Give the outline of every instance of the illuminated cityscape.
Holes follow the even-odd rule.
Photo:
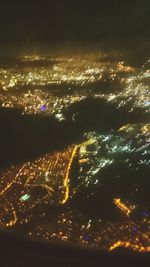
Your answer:
[[[131,110],[137,107],[143,108],[145,112],[149,112],[150,103],[149,82],[150,73],[148,68],[149,60],[142,69],[135,68],[128,66],[122,61],[117,61],[112,63],[106,59],[110,55],[95,52],[95,53],[87,55],[82,55],[70,56],[64,55],[57,56],[49,54],[43,55],[30,54],[18,56],[17,63],[14,68],[4,67],[0,69],[0,104],[2,107],[17,108],[22,108],[22,113],[51,115],[51,114],[55,113],[59,120],[64,119],[61,115],[61,111],[72,103],[81,101],[87,97],[92,95],[93,97],[105,99],[106,101],[115,103],[119,107],[123,106],[132,101],[132,105]],[[93,90],[96,83],[98,84],[96,92]],[[113,92],[109,92],[109,88],[113,87]],[[106,88],[101,91],[101,87]],[[123,88],[123,90],[118,90],[119,88]]]
[[[117,129],[110,129],[106,131],[92,130],[84,130],[81,142],[73,142],[62,149],[50,152],[31,160],[9,166],[0,170],[0,223],[1,227],[20,234],[28,238],[51,241],[61,242],[102,250],[113,251],[121,247],[140,252],[150,252],[150,207],[147,189],[150,164],[150,125],[148,121],[138,123],[126,124]],[[111,61],[112,54],[104,52],[80,53],[71,55],[61,53],[55,54],[33,53],[17,55],[14,67],[10,66],[0,66],[0,108],[5,109],[20,109],[23,118],[25,114],[34,115],[53,116],[57,122],[67,121],[67,113],[74,103],[80,103],[89,98],[102,100],[109,105],[114,105],[117,111],[123,107],[129,107],[128,112],[129,114],[138,108],[142,114],[149,114],[150,108],[150,80],[149,60],[140,68],[131,66],[121,59],[122,55],[114,52],[116,59]],[[76,113],[71,115],[72,123],[77,122]],[[99,120],[99,114],[97,114],[95,120]]]
[[[28,162],[22,165],[17,167],[13,166],[5,173],[1,175],[1,185],[0,190],[1,204],[3,207],[1,216],[2,220],[2,224],[7,227],[14,225],[18,219],[16,210],[24,213],[26,210],[34,208],[38,204],[42,202],[48,204],[48,203],[55,204],[64,204],[67,200],[69,196],[69,177],[71,165],[77,149],[77,145],[73,147],[70,147],[66,150],[62,152],[57,152],[53,154],[49,154],[33,162]],[[10,212],[15,219],[11,220]],[[3,203],[4,200],[6,203],[6,207]],[[26,217],[25,222],[29,221]],[[5,216],[6,218],[6,223],[5,220]],[[19,222],[22,223],[22,221]]]
[[[18,231],[21,225],[27,225],[26,235],[30,238],[48,240],[60,241],[77,245],[88,246],[99,249],[112,251],[119,247],[123,247],[128,248],[134,251],[145,252],[150,251],[150,226],[149,207],[138,204],[138,194],[140,194],[141,177],[136,177],[136,184],[132,179],[131,174],[135,176],[141,168],[150,166],[149,156],[150,146],[149,140],[150,136],[150,124],[140,124],[138,125],[126,125],[122,127],[116,132],[100,135],[93,132],[86,134],[86,141],[80,144],[73,145],[65,150],[48,154],[34,161],[31,161],[19,166],[13,166],[7,170],[1,173],[1,188],[0,192],[1,206],[1,226]],[[84,196],[87,208],[89,204],[98,192],[101,195],[99,201],[103,201],[96,208],[99,214],[96,218],[89,214],[91,210],[81,212],[77,209]],[[129,177],[126,182],[121,185],[123,178],[120,171],[120,176],[115,172],[113,177],[107,177],[114,165],[116,169],[123,168],[125,164],[126,170],[125,175]],[[104,216],[103,211],[98,209],[103,208],[107,215],[110,213],[114,221]],[[73,165],[75,161],[75,177],[71,176]],[[107,187],[111,187],[111,196],[107,196]],[[108,199],[110,201],[108,210],[106,210]],[[73,187],[71,180],[77,180]],[[109,184],[104,182],[109,179]],[[94,206],[96,204],[97,198],[94,201]],[[119,183],[120,191],[117,191]]]

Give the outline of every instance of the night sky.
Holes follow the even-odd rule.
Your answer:
[[[119,38],[136,38],[149,40],[150,34],[150,0],[97,0],[90,1],[80,0],[73,1],[69,0],[29,1],[22,0],[6,1],[8,0],[1,2],[0,11],[0,42],[13,41],[21,41],[25,42],[40,41],[56,41],[60,40],[65,41],[97,41],[102,39]]]

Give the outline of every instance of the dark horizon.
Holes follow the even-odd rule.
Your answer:
[[[17,0],[10,3],[6,1],[1,4],[0,31],[0,42],[45,42],[70,41],[75,42],[81,41],[86,42],[116,39],[136,39],[149,41],[150,33],[149,24],[150,26],[150,2],[146,0],[143,2],[139,0],[127,1],[112,0],[112,1],[107,0],[93,1],[60,1],[56,0],[39,2],[40,1],[34,1],[30,2]]]

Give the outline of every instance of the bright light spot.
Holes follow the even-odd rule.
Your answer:
[[[23,195],[20,199],[22,201],[27,201],[30,197],[30,195],[28,194]]]

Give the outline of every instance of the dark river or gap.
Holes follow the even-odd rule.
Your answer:
[[[46,240],[50,242],[57,242],[109,251],[122,247],[133,251],[146,252],[150,251],[150,199],[149,195],[150,143],[150,68],[150,61],[148,43],[134,47],[133,43],[129,47],[109,48],[104,45],[77,46],[49,47],[15,48],[1,47],[0,58],[0,167],[0,221],[1,227],[30,239]]]

